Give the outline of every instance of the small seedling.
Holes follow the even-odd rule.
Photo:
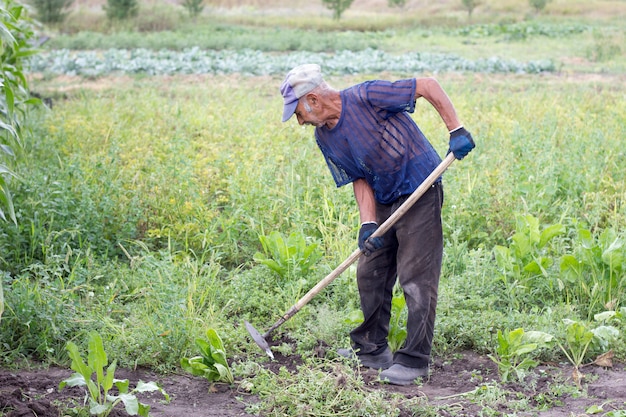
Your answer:
[[[89,333],[88,346],[88,359],[86,364],[73,341],[67,342],[66,348],[72,361],[71,366],[75,373],[60,383],[58,390],[62,390],[65,386],[74,387],[87,387],[85,402],[89,403],[89,414],[101,417],[107,417],[118,403],[122,402],[128,414],[132,416],[138,415],[144,417],[149,417],[150,406],[139,402],[135,394],[137,393],[158,391],[162,393],[167,401],[169,401],[169,395],[155,383],[139,381],[134,389],[129,391],[129,379],[122,380],[113,378],[116,368],[116,360],[109,365],[106,353],[103,347],[102,339],[96,331]],[[119,395],[114,395],[110,392],[115,385]],[[95,380],[91,379],[94,372],[96,376]]]
[[[207,340],[198,338],[195,342],[200,351],[200,355],[190,358],[185,358],[181,359],[181,368],[195,376],[201,376],[212,382],[225,382],[232,384],[234,379],[227,361],[223,344],[221,339],[214,329],[208,329],[206,333]]]

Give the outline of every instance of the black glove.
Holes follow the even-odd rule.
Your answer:
[[[456,159],[461,160],[476,146],[471,135],[462,125],[461,127],[451,132],[450,131],[449,149],[448,153],[451,152],[453,153]]]
[[[382,237],[369,238],[378,228],[378,224],[374,222],[366,222],[361,225],[359,233],[358,242],[359,247],[365,256],[369,256],[373,252],[381,248],[384,242]]]

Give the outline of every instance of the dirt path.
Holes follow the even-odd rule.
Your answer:
[[[140,395],[140,401],[151,405],[151,416],[156,417],[222,417],[251,416],[246,411],[246,405],[256,402],[257,398],[239,389],[238,385],[212,384],[203,379],[184,374],[162,376],[143,370],[133,371],[117,370],[116,378],[128,378],[133,384],[140,380],[158,382],[171,397],[171,401],[165,404],[161,395],[157,393]],[[522,413],[518,409],[516,415],[566,417],[583,415],[588,407],[604,405],[604,413],[615,409],[626,410],[626,370],[623,364],[616,364],[611,368],[587,367],[583,395],[575,396],[568,394],[556,397],[552,391],[557,382],[573,384],[566,380],[572,370],[568,367],[542,366],[538,368],[540,377],[532,384],[524,385],[514,384],[501,386],[504,390],[528,397],[530,406],[535,407],[543,401],[552,405],[547,411]],[[441,416],[477,416],[482,407],[477,401],[472,402],[469,393],[498,380],[496,367],[489,358],[466,352],[454,359],[444,361],[436,360],[430,379],[421,385],[400,387],[377,383],[377,373],[372,370],[364,370],[364,378],[368,387],[402,395],[411,398],[417,396],[426,397],[430,405],[448,405],[454,413]],[[0,370],[0,415],[11,417],[37,416],[42,417],[57,417],[61,415],[57,407],[58,403],[79,404],[83,398],[83,391],[77,388],[58,390],[58,383],[72,373],[69,369],[51,368],[46,370],[20,372]],[[293,358],[287,358],[277,355],[277,360],[267,365],[272,370],[278,370],[281,366],[294,367]],[[507,403],[497,404],[503,413],[507,412]],[[112,417],[127,415],[121,411],[111,413]],[[407,411],[402,416],[411,415]]]

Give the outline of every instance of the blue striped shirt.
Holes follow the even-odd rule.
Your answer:
[[[338,188],[361,178],[365,179],[372,188],[377,201],[387,205],[404,195],[411,194],[437,166],[442,160],[409,114],[414,112],[416,97],[416,79],[407,79],[393,82],[378,80],[364,82],[341,91],[342,113],[336,126],[329,130],[326,126],[317,127],[314,134]]]

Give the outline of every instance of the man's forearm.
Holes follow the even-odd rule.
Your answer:
[[[353,182],[354,193],[359,209],[361,223],[370,222],[376,222],[376,204],[373,191],[369,184],[363,179],[358,179]]]

